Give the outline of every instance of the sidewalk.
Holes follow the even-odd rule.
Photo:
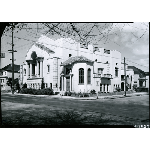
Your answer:
[[[14,97],[16,95],[23,95],[29,97],[51,97],[58,98],[67,99],[71,99],[86,100],[97,100],[97,96],[96,95],[92,97],[78,97],[64,96],[59,95],[61,94],[55,95],[38,95],[26,94],[14,93]],[[98,99],[113,98],[115,99],[116,98],[124,97],[124,93],[123,95],[110,95],[106,96],[108,95],[104,96],[98,96]],[[145,92],[135,92],[137,93],[126,94],[127,98],[128,96],[132,97],[130,96],[142,95],[140,96],[145,95],[149,95],[149,93]],[[4,93],[7,94],[13,94],[10,92],[8,93]]]

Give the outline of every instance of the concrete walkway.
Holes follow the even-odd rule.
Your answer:
[[[26,94],[14,93],[14,97],[16,95],[22,95],[28,97],[32,97],[30,96],[35,97],[45,97],[58,98],[67,99],[71,99],[86,100],[97,100],[97,96],[89,97],[78,97],[64,96],[59,95],[61,94],[55,95],[38,95]],[[117,98],[124,97],[124,95],[110,95],[106,96],[98,96],[98,99]],[[145,92],[134,92],[136,93],[126,94],[127,97],[131,96],[129,97],[133,96],[142,95],[140,96],[145,95],[149,95],[149,93]],[[12,97],[12,93],[4,93],[7,94],[11,94]]]

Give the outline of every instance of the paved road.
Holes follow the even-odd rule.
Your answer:
[[[86,112],[87,111],[94,112],[98,112],[106,114],[110,114],[114,116],[118,116],[122,117],[135,119],[142,120],[148,120],[149,118],[149,95],[137,96],[128,97],[124,98],[120,98],[110,99],[111,98],[106,99],[100,98],[102,99],[94,100],[89,100],[69,99],[64,99],[54,96],[48,96],[44,97],[25,95],[20,95],[2,94],[1,101],[2,99],[2,111],[7,111],[7,110],[11,111],[19,109],[24,109],[30,107],[34,107],[45,110],[48,109],[73,109]]]

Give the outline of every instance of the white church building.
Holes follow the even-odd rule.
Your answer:
[[[113,92],[116,87],[121,87],[121,52],[114,50],[107,50],[103,48],[99,47],[95,47],[91,45],[85,46],[69,38],[62,38],[55,40],[49,38],[43,35],[33,45],[27,52],[26,57],[26,61],[24,65],[23,64],[22,82],[27,84],[27,87],[30,88],[41,89],[42,78],[45,84],[45,87],[49,87],[56,91],[64,91],[85,92],[89,92],[94,89],[94,90],[102,92]]]

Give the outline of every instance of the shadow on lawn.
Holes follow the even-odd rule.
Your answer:
[[[110,117],[106,117],[104,114],[100,113],[97,115],[96,116],[91,113],[89,114],[82,113],[74,110],[65,110],[61,111],[54,111],[51,115],[39,114],[34,115],[30,113],[28,113],[12,118],[14,117],[5,117],[5,119],[3,119],[2,126],[3,127],[19,127],[26,126],[24,127],[33,126],[41,126],[41,127],[45,126],[52,127],[50,126],[57,127],[61,126],[66,127],[88,126],[95,125],[93,126],[101,125],[105,125],[110,123],[108,122],[118,122],[114,120],[113,121]]]

